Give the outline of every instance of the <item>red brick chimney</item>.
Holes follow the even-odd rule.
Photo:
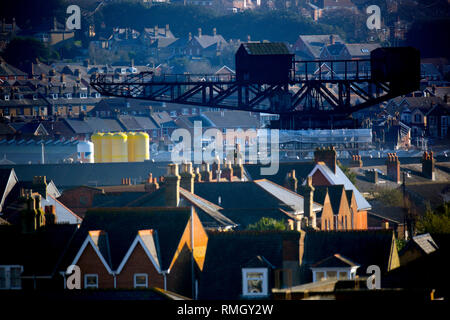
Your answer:
[[[230,181],[232,181],[233,174],[233,170],[232,165],[230,161],[227,161],[226,165],[225,166],[222,171],[222,177],[227,180]]]
[[[388,157],[386,162],[387,168],[387,176],[391,179],[398,184],[401,183],[400,168],[400,162],[396,153],[388,153],[387,155]]]
[[[336,151],[334,146],[331,147],[325,148],[318,148],[314,153],[314,160],[316,164],[319,162],[324,162],[330,169],[333,173],[336,173],[336,160],[337,156]]]
[[[45,212],[45,225],[52,225],[56,223],[57,221],[55,206],[53,205],[48,205],[50,206],[45,206],[44,210]]]
[[[148,176],[148,178],[144,186],[144,188],[145,192],[149,192],[150,193],[154,192],[159,189],[159,184],[157,183],[157,179],[152,177],[152,173],[151,172]]]
[[[422,175],[426,178],[433,180],[435,180],[435,160],[433,157],[433,153],[432,151],[429,153],[425,151],[422,158]]]
[[[352,155],[352,160],[350,164],[350,167],[362,167],[363,165],[363,161],[362,163],[361,156],[359,155]]]

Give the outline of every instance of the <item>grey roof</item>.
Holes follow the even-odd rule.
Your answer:
[[[323,47],[328,44],[330,43],[330,36],[332,35],[327,34],[329,35],[300,35],[299,38],[303,41],[310,52],[311,55],[312,53],[313,58],[318,58],[320,57],[320,53]],[[340,43],[344,43],[340,37],[339,35],[335,34],[333,35],[335,42],[335,43],[340,42]]]
[[[0,76],[7,76],[5,77],[12,76],[26,76],[28,75],[24,72],[7,63],[4,59],[0,57]]]
[[[335,254],[322,260],[316,263],[311,266],[313,268],[330,268],[349,267],[354,267],[358,266],[356,263],[344,257],[339,254]]]
[[[362,57],[360,56],[366,57],[370,57],[370,52],[375,49],[380,47],[380,44],[364,43],[356,43],[352,44],[347,44],[345,45],[348,51],[352,57]]]
[[[147,130],[156,129],[158,128],[155,124],[149,117],[144,117],[130,116],[120,115],[122,116],[118,116],[118,120],[126,130],[133,131]]]
[[[438,247],[429,233],[425,233],[427,234],[417,235],[419,236],[414,236],[412,240],[427,254],[429,254],[437,250],[439,248]]]
[[[205,118],[211,122],[214,126],[222,128],[241,128],[243,129],[252,128],[256,129],[260,127],[260,123],[258,118],[256,114],[252,114],[246,111],[223,111],[219,112],[215,111],[205,111],[201,113]]]
[[[226,44],[226,42],[224,38],[220,35],[213,36],[205,35],[200,36],[202,37],[195,36],[194,39],[205,49],[210,47],[214,45]]]

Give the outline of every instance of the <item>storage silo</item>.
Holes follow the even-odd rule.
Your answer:
[[[135,150],[136,138],[136,134],[133,132],[128,132],[128,137],[127,141],[128,147],[128,162],[135,162]]]
[[[103,133],[96,133],[91,136],[92,143],[94,144],[94,162],[97,163],[101,163],[102,161],[102,141]]]
[[[102,143],[102,162],[112,162],[112,138],[113,134],[111,133],[105,133],[102,137],[101,139]]]
[[[94,145],[92,142],[86,141],[80,141],[77,145],[77,158],[79,162],[84,163],[93,163],[94,161]]]
[[[135,152],[135,161],[138,162],[142,162],[150,159],[150,150],[149,152],[150,145],[149,140],[149,136],[147,133],[143,132],[139,132],[135,134],[135,142],[134,146]]]
[[[116,133],[112,135],[111,145],[112,147],[112,162],[127,162],[128,160],[127,134],[121,132],[120,133]]]

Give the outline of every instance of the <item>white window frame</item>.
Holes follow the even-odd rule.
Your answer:
[[[134,280],[134,288],[148,288],[148,274],[144,273],[136,273],[133,278]],[[146,277],[145,278],[145,285],[138,285],[136,282],[136,278],[142,276]]]
[[[317,273],[320,272],[324,273],[324,276],[321,281],[323,281],[328,279],[328,275],[326,274],[331,271],[336,272],[336,280],[342,280],[344,279],[339,279],[339,275],[342,271],[347,273],[347,280],[355,279],[356,275],[356,272],[359,266],[355,266],[357,267],[339,268],[311,268],[311,269],[313,273],[313,282],[317,282]]]
[[[4,96],[4,100],[7,101],[11,100],[10,99],[10,95],[9,94],[5,94]]]
[[[87,97],[87,93],[81,92],[80,95],[80,99],[86,99]]]
[[[267,296],[268,294],[268,269],[266,268],[243,268],[242,271],[242,292],[243,296],[252,297],[260,297]],[[262,291],[261,293],[257,293],[249,292],[248,287],[248,282],[249,278],[247,276],[248,273],[261,273],[263,274],[262,281]]]
[[[0,290],[21,290],[22,288],[22,282],[20,277],[19,276],[20,283],[18,287],[12,287],[11,284],[11,269],[14,268],[20,268],[20,274],[23,273],[23,266],[19,265],[0,265],[0,268],[5,269],[5,287],[0,287]]]
[[[98,288],[98,274],[85,274],[84,277],[84,287],[85,289],[90,288]],[[92,277],[92,276],[96,278],[96,283],[95,287],[94,285],[88,285],[87,283],[87,279],[88,277]]]

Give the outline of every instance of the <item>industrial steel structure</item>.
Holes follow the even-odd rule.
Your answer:
[[[371,59],[345,60],[296,61],[283,43],[243,43],[236,54],[236,75],[156,74],[149,72],[126,76],[102,74],[94,74],[91,78],[91,85],[103,95],[167,102],[196,106],[267,113],[280,115],[280,120],[273,124],[273,128],[288,129],[311,128],[352,128],[356,126],[351,113],[418,89],[420,82],[420,54],[416,49],[408,47],[382,48],[371,51]]]

